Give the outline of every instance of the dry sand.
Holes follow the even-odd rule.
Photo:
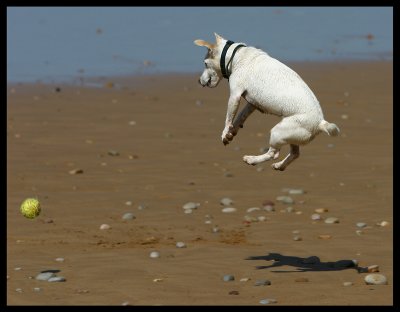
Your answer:
[[[321,103],[326,119],[339,125],[342,134],[334,139],[322,133],[311,143],[301,149],[301,156],[284,172],[273,171],[269,162],[253,167],[241,161],[244,154],[257,154],[266,146],[270,128],[279,121],[277,117],[254,112],[231,144],[225,147],[221,142],[228,96],[227,81],[215,89],[202,88],[197,83],[198,75],[165,75],[136,78],[104,78],[96,81],[106,86],[98,88],[77,85],[60,85],[60,92],[55,91],[56,86],[39,83],[8,85],[7,101],[7,304],[12,305],[215,305],[259,305],[259,301],[266,298],[276,298],[276,305],[393,305],[393,299],[393,118],[393,95],[392,62],[360,62],[356,63],[305,63],[292,65],[314,91]],[[388,285],[367,286],[364,281],[365,274],[351,268],[330,269],[338,260],[358,260],[360,266],[379,265],[380,272],[388,278]],[[36,196],[42,204],[42,214],[34,220],[25,219],[18,210],[24,198]],[[294,212],[280,212],[289,206],[276,201],[276,196],[285,195],[282,188],[301,188],[307,192],[302,195],[292,195]],[[66,277],[66,282],[51,283],[30,278],[45,270],[59,270],[57,275]],[[329,209],[321,217],[339,217],[339,224],[328,224],[310,219],[316,208]],[[247,213],[249,207],[262,207],[262,202],[267,199],[275,201],[276,212],[259,211]],[[224,215],[220,201],[224,197],[231,197],[238,212]],[[202,205],[191,214],[185,214],[181,206],[190,201],[198,202]],[[301,265],[302,258],[318,256],[322,265]],[[244,215],[268,217],[264,222],[244,222]],[[269,268],[272,263],[269,253],[279,254],[281,266]],[[257,279],[270,279],[271,286],[253,286]],[[136,219],[124,222],[121,218],[125,212],[134,212]],[[369,226],[357,234],[356,222],[365,222]],[[154,260],[148,256],[154,249],[160,252],[160,258]],[[227,274],[235,275],[235,281],[225,282],[221,279]],[[108,231],[98,229],[103,222],[112,226]],[[185,241],[187,248],[176,248],[177,241]],[[70,175],[72,169],[83,169],[83,174]],[[300,232],[301,241],[292,240],[296,230]],[[388,227],[376,226],[380,221],[389,221]],[[109,150],[119,151],[119,156],[108,155]],[[206,224],[206,215],[212,216],[212,224]],[[323,234],[331,235],[331,239],[319,239]],[[221,232],[213,233],[213,226],[218,226]],[[309,282],[295,282],[304,276]],[[144,210],[137,209],[140,204],[148,205]],[[343,282],[353,282],[353,286],[343,286]],[[54,261],[59,257],[65,258],[64,262]],[[281,157],[289,150],[284,147]]]

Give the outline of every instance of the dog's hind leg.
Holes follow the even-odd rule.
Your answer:
[[[254,165],[258,164],[262,162],[267,161],[271,159],[275,159],[279,157],[279,150],[273,147],[270,147],[268,151],[264,154],[255,156],[244,155],[243,159],[247,164]]]
[[[300,154],[298,145],[291,144],[290,147],[290,151],[288,155],[281,161],[276,163],[273,163],[272,166],[273,169],[282,171],[293,161],[297,158],[298,158]]]

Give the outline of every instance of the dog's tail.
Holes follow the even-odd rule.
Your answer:
[[[318,128],[326,133],[330,136],[336,136],[339,134],[340,130],[337,126],[336,124],[327,122],[326,120],[322,120],[319,125]]]

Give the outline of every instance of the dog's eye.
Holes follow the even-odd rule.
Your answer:
[[[207,69],[208,67],[209,66],[207,61],[204,61],[204,64]]]

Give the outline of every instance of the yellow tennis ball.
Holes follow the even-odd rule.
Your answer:
[[[20,209],[21,212],[26,218],[33,219],[39,215],[41,211],[40,204],[38,200],[34,198],[26,198],[22,203]]]

